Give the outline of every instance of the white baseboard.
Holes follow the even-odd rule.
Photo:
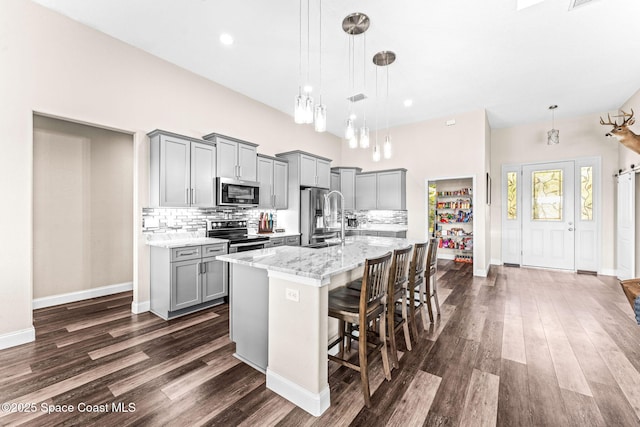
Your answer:
[[[483,277],[487,277],[488,273],[488,270],[486,269],[475,269],[474,272],[474,276]]]
[[[293,403],[310,414],[317,417],[327,410],[330,405],[330,391],[328,386],[323,389],[320,393],[313,393],[297,384],[268,369],[267,367],[266,378],[266,383],[267,387]]]
[[[38,309],[73,302],[99,297],[133,290],[133,282],[125,282],[127,283],[116,284],[69,293],[34,299],[32,302],[32,309]]]
[[[150,311],[150,301],[137,302],[133,301],[131,306],[131,310],[133,314],[138,314]]]
[[[35,341],[35,330],[34,326],[29,328],[0,335],[0,350],[16,346]]]
[[[455,258],[455,253],[444,253],[440,252],[437,254],[437,258],[439,259],[454,260]]]
[[[499,266],[503,265],[502,260],[500,259],[490,259],[490,264]]]
[[[597,274],[611,276],[617,277],[617,273],[615,269],[601,269],[599,273]]]

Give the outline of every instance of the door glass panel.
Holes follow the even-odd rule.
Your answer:
[[[593,166],[586,166],[581,168],[581,183],[580,187],[581,195],[581,220],[586,221],[593,221],[593,192],[592,194],[593,184],[592,178],[593,170]]]
[[[517,172],[507,172],[507,220],[517,220]]]
[[[543,221],[557,221],[562,220],[563,210],[562,201],[563,175],[562,170],[542,170],[532,172],[532,220]]]

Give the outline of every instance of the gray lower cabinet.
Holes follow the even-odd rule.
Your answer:
[[[270,237],[269,242],[264,246],[267,247],[290,246],[300,246],[300,235],[295,235],[293,236],[276,236]]]
[[[364,230],[346,230],[346,236],[370,236],[387,237],[402,238],[406,238],[406,231],[386,231]]]
[[[271,247],[284,246],[285,242],[284,241],[284,237],[271,237],[269,241]]]
[[[166,320],[186,314],[224,302],[223,298],[228,295],[228,267],[226,263],[216,260],[215,256],[227,253],[227,244],[218,244],[172,248],[151,247],[151,311]]]
[[[285,237],[285,245],[290,246],[300,246],[300,236],[298,235],[294,236],[289,236]]]

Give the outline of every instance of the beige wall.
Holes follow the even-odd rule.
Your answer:
[[[600,255],[602,271],[611,273],[614,268],[614,196],[615,182],[613,176],[617,169],[617,143],[603,135],[608,131],[599,124],[599,114],[592,114],[568,119],[555,119],[555,127],[560,130],[560,144],[551,146],[546,144],[546,133],[550,128],[550,121],[535,123],[516,127],[493,130],[491,134],[491,175],[493,179],[493,195],[491,209],[491,258],[493,263],[499,263],[501,259],[501,166],[506,164],[531,163],[597,156],[601,157],[601,178],[602,209],[601,234],[602,247]]]
[[[407,178],[408,237],[412,239],[425,239],[427,235],[426,180],[432,180],[456,177],[475,177],[474,196],[474,242],[477,246],[474,251],[474,270],[479,274],[484,274],[488,268],[489,241],[485,237],[485,210],[479,207],[484,206],[486,198],[485,183],[485,153],[487,152],[485,127],[487,124],[484,109],[392,128],[390,132],[393,144],[393,155],[391,159],[372,162],[371,150],[350,149],[345,141],[342,145],[342,166],[359,166],[365,171],[395,168],[407,168]],[[455,126],[446,126],[445,122],[450,119],[456,119]],[[384,138],[382,131],[378,137],[381,144]],[[371,139],[375,142],[375,133]]]
[[[4,94],[0,108],[0,127],[4,131],[0,143],[0,192],[3,196],[3,207],[0,211],[0,234],[8,244],[0,246],[0,336],[32,329],[32,236],[33,112],[133,133],[134,145],[134,209],[132,213],[134,232],[134,303],[149,301],[148,251],[141,230],[141,210],[148,202],[148,131],[160,128],[198,138],[213,131],[261,144],[258,151],[268,155],[297,148],[339,161],[341,153],[338,139],[332,135],[315,133],[310,126],[295,125],[291,117],[150,55],[28,1],[5,0],[0,3],[0,93]],[[296,89],[292,82],[292,97]]]
[[[121,133],[44,117],[36,116],[34,120],[33,189],[33,298],[39,298],[84,290],[103,286],[132,282],[133,268],[133,226],[132,222],[133,200],[133,151],[132,136]]]

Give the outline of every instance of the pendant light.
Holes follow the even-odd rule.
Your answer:
[[[320,132],[326,131],[326,105],[322,103],[322,0],[319,0],[319,104],[315,105],[314,118],[314,125],[315,131]]]
[[[354,61],[354,40],[356,35],[364,34],[368,30],[370,23],[369,17],[365,14],[361,13],[353,13],[344,18],[342,25],[342,29],[349,37],[348,61],[349,71],[349,90],[353,92],[354,86],[354,76],[355,70]],[[357,148],[360,141],[360,146],[369,146],[369,131],[366,125],[366,118],[363,126],[360,130],[359,142],[355,124],[354,120],[351,116],[352,112],[352,106],[355,97],[351,96],[348,99],[348,117],[345,128],[345,138],[348,142],[350,148]],[[365,40],[364,54],[366,55],[366,42]],[[363,70],[365,64],[363,62]]]
[[[307,0],[307,71],[307,77],[305,87],[305,93],[306,95],[304,111],[304,123],[308,124],[313,123],[314,111],[314,106],[313,99],[311,96],[312,87],[310,84],[310,13],[309,8],[310,4],[309,0]]]
[[[369,134],[369,129],[366,124],[366,108],[363,101],[363,124],[360,130],[360,138],[359,143],[360,147],[364,149],[369,148],[370,143]],[[363,37],[364,42],[363,45],[363,87],[366,91],[366,32]]]
[[[295,99],[294,110],[294,122],[298,124],[304,123],[304,113],[305,105],[306,101],[302,94],[302,0],[299,0],[299,75],[298,80],[299,88],[299,92]]]
[[[554,111],[559,107],[556,105],[552,105],[547,108],[551,110],[552,116],[552,128],[551,130],[547,132],[547,141],[548,145],[554,145],[559,144],[559,130],[555,129],[554,120]]]
[[[392,153],[391,138],[389,132],[389,114],[388,110],[389,102],[389,66],[395,61],[396,57],[395,53],[391,51],[381,51],[374,55],[373,60],[374,64],[379,67],[385,67],[386,75],[386,91],[385,104],[386,126],[386,132],[385,141],[383,147],[383,154],[385,159],[391,158]],[[376,142],[376,149],[374,152],[374,161],[377,152],[378,159],[380,155]],[[376,83],[376,91],[377,89],[377,81]]]

